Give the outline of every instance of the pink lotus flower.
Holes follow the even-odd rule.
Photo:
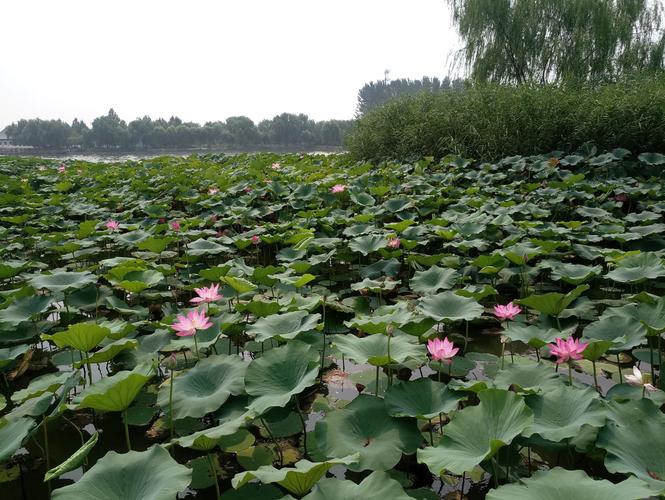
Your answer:
[[[219,192],[219,189],[217,188],[211,188],[208,190],[208,194],[211,196],[213,196]]]
[[[549,344],[550,353],[558,357],[556,363],[560,364],[568,362],[572,360],[577,360],[582,359],[582,353],[588,345],[588,343],[582,343],[570,336],[566,341],[560,338],[555,339],[556,344]]]
[[[280,163],[276,162],[274,163],[272,163],[271,168],[274,170],[279,170],[281,167]]]
[[[494,305],[494,313],[497,318],[501,320],[513,320],[522,310],[519,306],[515,305],[512,301],[506,305]]]
[[[254,190],[250,187],[245,187],[243,190],[244,192],[248,194],[252,192]]]
[[[256,235],[255,235],[253,236],[252,236],[251,240],[254,245],[256,245],[260,244],[261,240],[260,236]]]
[[[190,311],[186,316],[182,315],[178,315],[177,320],[171,327],[176,331],[176,336],[194,336],[197,330],[203,330],[211,327],[213,325],[203,311]]]
[[[111,219],[112,220],[108,220],[105,224],[105,226],[109,231],[113,232],[119,229],[119,222],[115,220]]]
[[[399,248],[401,244],[401,240],[398,238],[391,238],[388,242],[387,246],[390,248],[395,249]]]
[[[197,304],[200,303],[209,303],[213,302],[222,298],[223,296],[218,293],[219,285],[220,284],[216,284],[209,287],[197,288],[194,289],[198,296],[198,297],[193,298],[189,301]]]
[[[333,194],[340,193],[344,192],[346,190],[347,186],[344,184],[337,184],[333,186],[332,185],[331,191]]]
[[[633,368],[633,375],[626,375],[625,378],[628,383],[633,386],[640,387],[644,389],[652,392],[658,389],[650,383],[646,382],[646,381],[641,371],[635,365]]]
[[[460,348],[455,348],[453,342],[449,341],[446,336],[443,340],[436,338],[432,340],[428,340],[427,347],[428,350],[434,360],[438,360],[447,364],[452,364],[452,358],[456,355]]]
[[[64,173],[66,172],[66,168],[65,165],[60,165],[59,167],[58,165],[57,171],[60,173]]]
[[[173,221],[169,223],[171,230],[175,231],[176,232],[180,231],[181,227],[179,222],[177,221]]]

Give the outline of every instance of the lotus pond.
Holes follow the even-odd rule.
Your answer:
[[[665,383],[659,375],[665,326],[665,197],[662,154],[639,155],[620,149],[601,155],[512,157],[493,164],[449,158],[408,163],[352,163],[342,155],[209,155],[109,164],[0,157],[0,495],[1,499],[114,500],[194,498],[250,499],[504,499],[621,500],[655,498],[665,492]]]

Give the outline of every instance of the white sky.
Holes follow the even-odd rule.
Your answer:
[[[383,78],[384,69],[391,69],[390,78],[433,76],[443,77],[447,74],[449,53],[458,46],[446,0],[4,0],[0,5],[0,129],[19,118],[61,118],[69,122],[76,117],[89,122],[113,107],[126,122],[146,114],[154,118],[175,115],[187,121],[204,122],[244,114],[257,122],[283,112],[305,113],[317,120],[333,118],[348,119],[354,115],[357,92],[366,82]]]

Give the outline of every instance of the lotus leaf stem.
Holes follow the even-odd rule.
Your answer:
[[[214,464],[214,460],[211,454],[208,451],[207,456],[210,472],[214,479],[214,483],[216,492],[216,498],[219,500],[221,497],[220,488],[218,478]]]
[[[304,455],[306,459],[308,457],[307,444],[307,437],[306,424],[303,413],[300,406],[297,396],[294,396],[295,403],[297,411],[301,421],[303,432],[303,443]]]
[[[278,443],[269,427],[263,418],[259,418],[262,424],[265,428],[277,451],[279,457],[280,463],[280,467],[283,467],[283,454],[281,448]]]
[[[375,394],[378,398],[379,394],[379,367],[377,364],[376,369],[375,388]]]
[[[199,353],[198,344],[196,336],[196,334],[193,335],[194,339],[195,347],[196,357],[198,361],[200,358]]]
[[[173,438],[174,434],[174,430],[173,407],[173,394],[174,370],[170,368],[169,393],[169,419],[170,437]]]
[[[92,380],[92,370],[88,352],[84,352],[85,356],[87,368],[88,377],[90,385],[92,385],[93,381]]]
[[[569,384],[571,386],[573,385],[572,374],[572,365],[569,361],[568,366]]]
[[[618,352],[616,356],[617,361],[617,365],[619,373],[619,380],[620,384],[623,383],[623,378],[621,370],[621,366],[619,354]]]
[[[592,359],[593,375],[595,388],[597,392],[600,392],[599,384],[598,383],[597,376],[596,361]]]
[[[126,408],[123,412],[124,429],[125,437],[127,448],[128,451],[132,451],[129,432],[127,413],[127,409]]]
[[[429,423],[428,430],[430,438],[430,445],[433,446],[434,446],[434,440],[433,433],[432,429],[433,425],[432,419],[429,419]]]

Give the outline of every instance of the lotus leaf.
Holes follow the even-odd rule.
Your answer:
[[[175,462],[164,448],[156,445],[143,452],[130,452],[121,454],[111,451],[102,457],[77,483],[53,490],[52,500],[171,500],[189,485],[192,473],[190,469]]]
[[[328,478],[321,479],[316,485],[311,493],[305,496],[303,500],[362,500],[370,498],[380,498],[394,500],[412,500],[413,497],[406,494],[399,482],[391,478],[387,473],[378,471],[372,473],[357,484],[351,481]]]
[[[605,480],[594,480],[583,471],[579,470],[572,471],[556,467],[548,471],[538,471],[531,477],[520,480],[522,484],[510,484],[488,491],[487,500],[530,500],[534,499],[543,500],[637,500],[649,497],[654,494],[645,483],[635,478],[629,478],[616,484]]]
[[[479,393],[480,405],[466,408],[456,414],[452,420],[445,428],[444,436],[436,447],[428,447],[418,451],[418,461],[426,464],[432,473],[438,476],[445,471],[460,474],[471,470],[483,461],[490,458],[503,446],[511,443],[513,439],[531,425],[534,420],[533,413],[526,405],[521,397],[511,392],[497,389],[488,389]]]
[[[241,395],[244,391],[244,376],[248,365],[238,356],[213,355],[200,361],[192,368],[178,375],[173,381],[173,414],[175,419],[181,419],[187,417],[202,417],[206,414],[216,410],[232,395]],[[165,411],[169,409],[169,386],[163,386],[159,392],[158,403]]]
[[[368,470],[381,471],[387,470],[395,466],[401,458],[403,453],[408,454],[414,453],[423,440],[422,436],[416,425],[416,420],[409,418],[394,418],[387,414],[383,399],[374,396],[360,395],[344,408],[327,414],[324,419],[317,422],[315,432],[317,446],[327,457],[345,456],[351,454],[360,453],[356,463],[349,465],[350,469],[356,471]]]
[[[336,465],[350,465],[356,462],[359,458],[359,454],[355,454],[338,459],[332,459],[324,462],[314,463],[304,459],[297,462],[293,468],[285,468],[277,469],[271,466],[263,466],[256,470],[243,472],[236,474],[232,480],[232,484],[235,489],[240,488],[252,479],[257,479],[263,483],[274,483],[278,484],[290,492],[300,497],[308,493],[311,489],[326,473],[330,468]]]
[[[245,376],[245,386],[247,394],[257,397],[251,401],[250,408],[260,414],[273,407],[281,407],[287,404],[291,398],[315,383],[318,374],[319,362],[319,354],[308,345],[297,341],[291,341],[284,346],[269,350],[266,354],[250,363]]]

